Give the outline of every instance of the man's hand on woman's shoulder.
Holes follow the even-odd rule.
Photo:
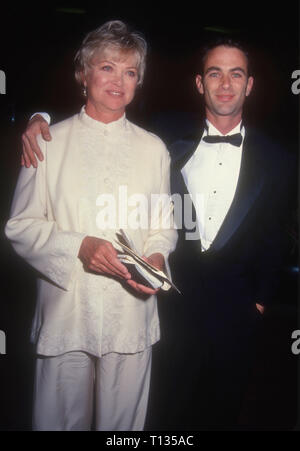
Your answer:
[[[49,131],[49,126],[46,120],[40,115],[36,114],[28,123],[27,127],[25,131],[22,135],[22,148],[21,165],[29,168],[32,164],[36,169],[38,163],[36,155],[40,161],[43,161],[44,157],[42,152],[37,142],[37,135],[41,134],[43,139],[46,141],[50,141],[52,139],[51,135]]]

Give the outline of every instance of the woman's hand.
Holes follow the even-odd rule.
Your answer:
[[[143,258],[144,260],[159,270],[164,272],[165,270],[165,260],[163,255],[159,253],[153,253],[155,254],[151,254],[148,258],[144,257]]]
[[[47,122],[41,115],[37,114],[29,121],[26,129],[22,136],[22,148],[21,165],[27,167],[33,166],[36,168],[38,164],[35,154],[36,154],[39,160],[43,162],[43,154],[38,144],[36,139],[37,135],[42,134],[43,139],[49,142],[52,138],[49,131],[49,126]]]
[[[143,258],[144,260],[153,266],[162,271],[166,270],[165,269],[165,261],[163,255],[159,253],[151,254],[148,258],[144,257]],[[138,292],[144,294],[153,295],[155,294],[160,290],[158,289],[155,290],[144,285],[138,283],[130,279],[126,281],[128,282],[127,283]]]
[[[116,250],[109,241],[94,237],[87,236],[83,240],[77,257],[82,261],[85,269],[101,274],[106,274],[120,277],[126,280],[130,279],[131,275],[125,266],[119,261],[117,252]]]
[[[101,274],[106,274],[119,277],[125,279],[130,286],[139,293],[150,295],[156,294],[159,290],[155,290],[132,280],[129,272],[125,266],[119,261],[117,252],[110,242],[105,240],[94,237],[90,237],[88,236],[83,239],[79,252],[78,257],[82,262],[85,268],[85,269]],[[164,257],[160,254],[156,253],[147,258],[143,256],[144,260],[151,264],[160,270],[163,270],[165,265]]]

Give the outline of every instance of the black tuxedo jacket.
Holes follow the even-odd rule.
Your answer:
[[[182,316],[195,317],[197,324],[201,316],[208,325],[210,318],[214,322],[225,324],[229,327],[235,327],[243,322],[242,318],[260,315],[255,307],[255,303],[268,304],[274,297],[284,259],[286,234],[285,227],[289,204],[290,156],[275,143],[256,131],[246,128],[240,172],[236,191],[232,204],[218,233],[209,250],[201,253],[200,240],[186,240],[188,230],[183,226],[178,232],[179,236],[177,248],[170,258],[170,263],[173,279],[183,293],[184,300],[177,299],[182,306]],[[180,140],[170,147],[171,162],[171,193],[189,198],[181,170],[198,146],[204,129],[200,129],[198,137]],[[195,208],[191,207],[195,218]]]

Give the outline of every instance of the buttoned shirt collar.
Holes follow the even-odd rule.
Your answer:
[[[243,141],[240,147],[235,147],[228,143],[206,143],[202,138],[195,152],[182,169],[182,174],[189,193],[192,197],[196,211],[197,216],[197,220],[201,241],[202,251],[207,250],[210,246],[215,238],[221,226],[233,200],[238,182],[243,146]],[[214,127],[208,120],[207,127],[203,133],[203,137],[207,135],[217,135],[224,136],[221,132]],[[241,122],[227,134],[241,133],[244,139],[245,133],[245,129]],[[199,196],[199,202],[197,202],[197,196]]]
[[[107,124],[100,121],[96,120],[91,117],[86,113],[85,106],[83,106],[79,114],[79,120],[83,122],[86,126],[95,130],[101,132],[105,134],[109,134],[113,132],[119,132],[125,129],[126,125],[126,117],[125,112],[122,117],[115,121],[108,123]]]

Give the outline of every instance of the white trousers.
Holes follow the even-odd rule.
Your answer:
[[[152,349],[151,347],[142,352],[134,354],[125,354],[109,353],[99,359],[84,352],[71,352],[55,357],[47,357],[39,356],[37,360],[34,390],[33,421],[33,430],[40,431],[90,431],[94,420],[94,429],[100,431],[143,431],[148,401],[151,366]]]

